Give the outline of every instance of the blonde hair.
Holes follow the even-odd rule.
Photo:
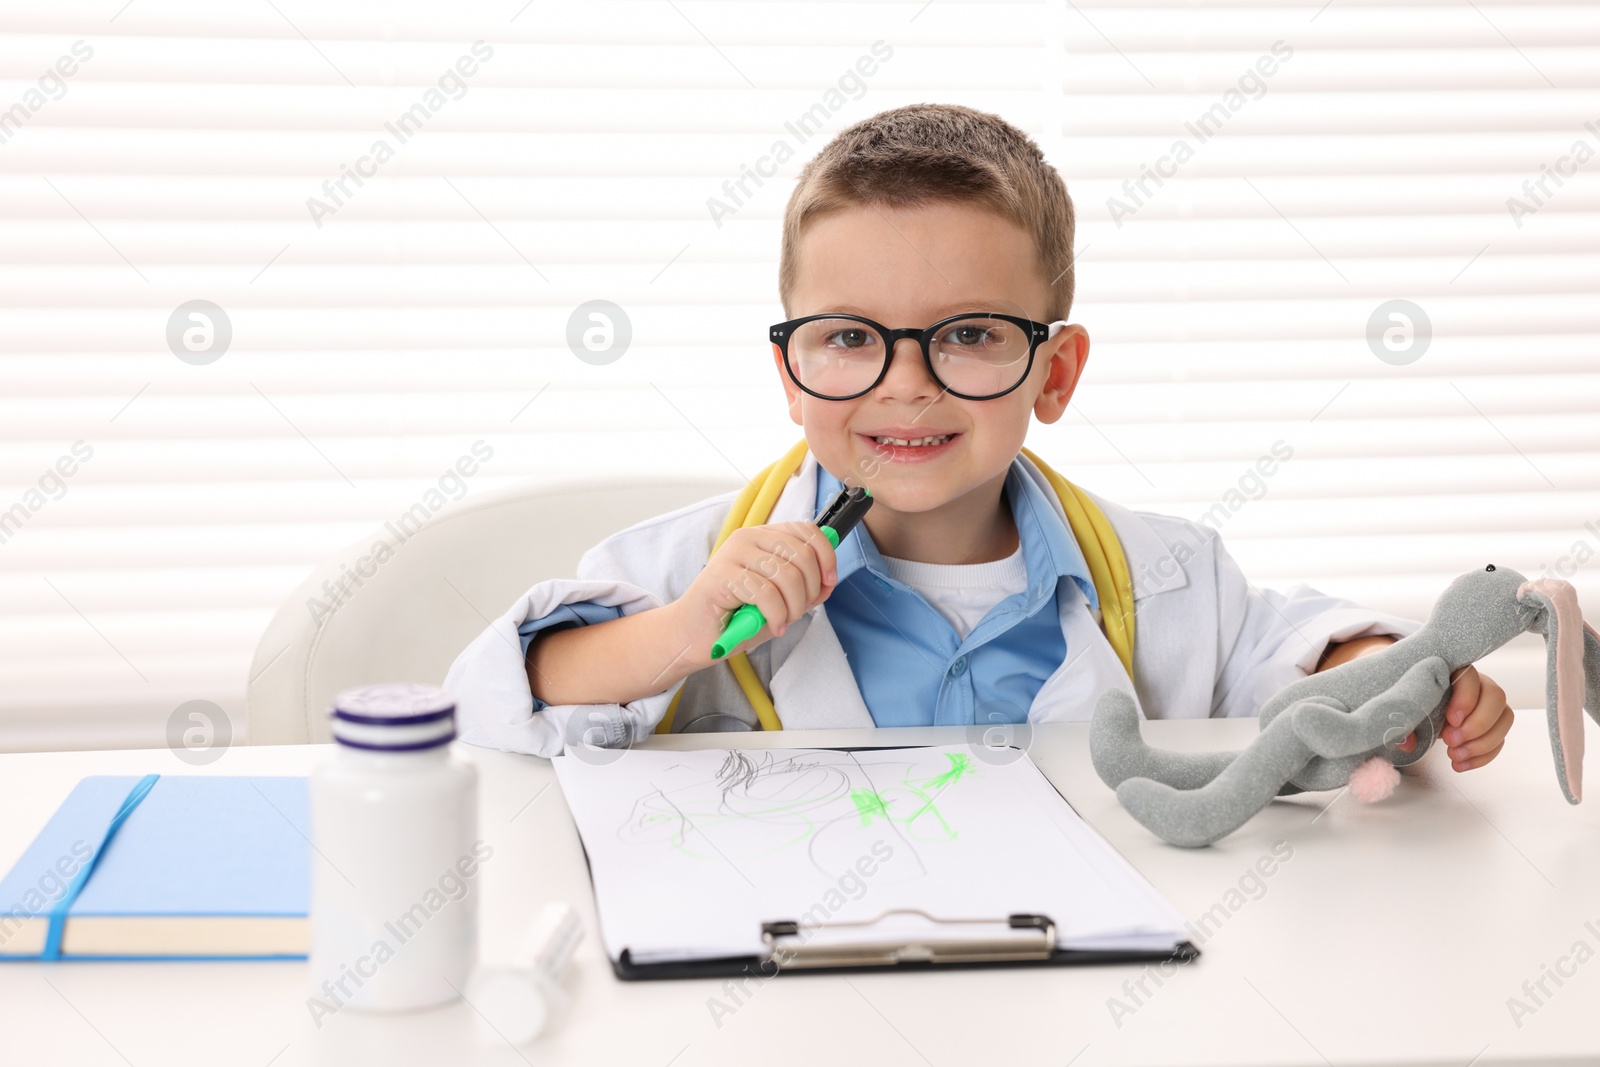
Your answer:
[[[829,212],[860,205],[914,206],[935,201],[969,202],[987,207],[1033,235],[1039,272],[1050,293],[1044,321],[1068,318],[1074,294],[1074,209],[1062,178],[1030,137],[997,115],[951,104],[914,104],[881,112],[839,131],[803,168],[784,212],[778,290],[787,316],[796,279],[799,238],[808,223]]]

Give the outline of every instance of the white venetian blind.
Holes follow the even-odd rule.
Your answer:
[[[752,473],[795,439],[768,357],[781,212],[797,169],[837,129],[883,108],[929,100],[996,111],[1036,137],[1064,176],[1078,209],[1078,297],[1073,316],[1095,341],[1075,410],[1029,443],[1082,484],[1131,505],[1214,521],[1257,585],[1303,582],[1416,616],[1454,573],[1489,562],[1575,577],[1591,615],[1600,615],[1595,566],[1569,566],[1600,551],[1600,159],[1600,108],[1600,8],[1593,4],[958,3],[588,2],[223,4],[145,0],[43,4],[6,0],[0,22],[0,749],[162,744],[170,713],[188,699],[215,700],[241,724],[249,658],[270,614],[317,560],[415,504],[476,441],[492,449],[465,494],[518,480],[675,470],[734,478]],[[565,340],[574,308],[599,298],[627,312],[633,341],[621,359],[601,365],[577,359]],[[168,319],[191,300],[216,304],[232,331],[227,351],[210,363],[181,361],[168,346]],[[1414,302],[1432,325],[1427,351],[1399,366],[1368,346],[1368,319],[1389,300]],[[1537,646],[1526,642],[1495,661],[1517,704],[1539,703]],[[717,221],[706,206],[782,142],[792,154]],[[1250,470],[1276,447],[1293,455],[1259,481]]]

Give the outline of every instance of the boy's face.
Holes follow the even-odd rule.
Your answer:
[[[1005,396],[977,402],[948,395],[930,375],[915,339],[899,340],[887,374],[873,391],[849,401],[822,400],[805,393],[787,376],[778,345],[773,345],[775,364],[786,391],[791,418],[800,426],[820,464],[847,484],[868,486],[880,506],[898,512],[924,512],[945,506],[988,484],[998,487],[1025,440],[1030,411],[1048,424],[1061,418],[1089,353],[1084,329],[1073,324],[1039,345],[1026,380]],[[1043,322],[1049,291],[1036,263],[1032,240],[1020,227],[986,208],[955,202],[939,202],[913,207],[855,206],[813,220],[800,239],[791,318],[836,311],[860,315],[891,329],[928,326],[958,312],[1002,312]],[[948,444],[922,449],[886,448],[874,439],[879,436],[909,437],[954,434]]]

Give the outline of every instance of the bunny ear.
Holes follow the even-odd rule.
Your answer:
[[[1592,629],[1585,627],[1572,584],[1554,579],[1536,579],[1523,582],[1517,589],[1518,602],[1536,609],[1542,618],[1530,628],[1544,631],[1547,653],[1547,704],[1548,726],[1558,780],[1570,804],[1581,801],[1582,761],[1584,747],[1583,706],[1587,695],[1593,704],[1596,694],[1591,687],[1597,676],[1585,677],[1585,642],[1595,640]],[[1600,674],[1600,647],[1595,656],[1596,674]]]
[[[1584,633],[1584,655],[1583,659],[1587,693],[1586,705],[1589,715],[1600,724],[1600,634],[1586,620],[1583,625]]]

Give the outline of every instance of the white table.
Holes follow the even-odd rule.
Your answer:
[[[1282,800],[1209,850],[1183,850],[1160,843],[1123,813],[1090,767],[1085,724],[1044,727],[1033,735],[1031,756],[1081,812],[1196,924],[1207,914],[1202,958],[1156,983],[1143,965],[784,976],[755,985],[734,1014],[714,1021],[709,998],[732,1002],[719,980],[619,983],[602,954],[578,838],[547,761],[468,747],[482,774],[481,833],[495,848],[479,879],[484,959],[502,962],[540,907],[556,898],[574,903],[589,925],[570,977],[574,1008],[558,1027],[522,1049],[510,1048],[463,1003],[407,1016],[363,1016],[344,1010],[316,1027],[307,1008],[307,967],[302,962],[0,964],[0,1061],[16,1064],[286,1067],[297,1064],[617,1064],[686,1067],[703,1064],[1075,1065],[1113,1064],[1544,1063],[1600,1060],[1600,803],[1569,807],[1558,792],[1539,711],[1529,711],[1500,758],[1485,769],[1457,775],[1437,749],[1408,774],[1394,798],[1370,808],[1330,792]],[[300,774],[328,755],[324,747],[240,747],[201,769],[162,751],[0,755],[0,870],[8,868],[78,778],[91,773]],[[653,747],[947,743],[966,740],[961,729],[675,736],[648,742]],[[1255,734],[1254,720],[1147,723],[1152,742],[1178,748],[1237,747]],[[1536,1005],[1522,990],[1550,965],[1570,973]],[[1293,855],[1257,885],[1250,873],[1278,842]],[[1516,1021],[1507,1005],[1514,995],[1534,1010]],[[1581,941],[1583,962],[1567,957]]]

